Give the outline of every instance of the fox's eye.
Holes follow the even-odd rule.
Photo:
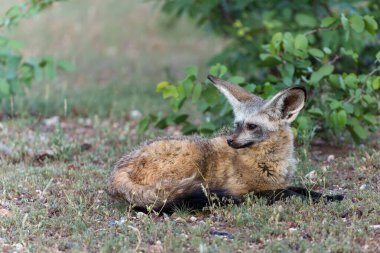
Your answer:
[[[247,130],[251,130],[249,131],[255,130],[258,126],[255,124],[247,123],[246,126]]]

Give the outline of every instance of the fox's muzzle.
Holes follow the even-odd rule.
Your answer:
[[[232,138],[228,138],[227,140],[227,144],[231,147],[235,149],[239,149],[248,147],[254,144],[256,142],[250,142],[243,144],[237,142]]]

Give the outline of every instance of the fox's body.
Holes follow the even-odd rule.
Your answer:
[[[219,136],[211,139],[207,139],[195,136],[190,137],[166,138],[149,141],[134,151],[124,156],[116,165],[110,179],[108,191],[111,195],[121,197],[137,207],[153,206],[155,208],[161,208],[167,203],[174,203],[185,196],[202,189],[221,190],[228,196],[238,198],[249,192],[264,192],[287,188],[295,170],[296,162],[294,155],[293,136],[289,124],[285,122],[281,123],[278,115],[268,105],[277,104],[276,97],[268,102],[243,91],[240,87],[236,87],[213,77],[212,82],[222,82],[220,86],[216,85],[227,97],[234,109],[235,115],[236,132],[230,136]],[[306,96],[303,89],[293,91],[290,103],[297,103],[286,117],[293,119],[303,106]],[[248,103],[248,109],[243,107],[242,103]],[[241,114],[245,110],[249,110],[248,115]],[[228,97],[229,93],[233,93],[233,97]],[[247,129],[242,126],[248,124]],[[239,100],[238,105],[234,99]],[[279,113],[283,113],[281,108]]]

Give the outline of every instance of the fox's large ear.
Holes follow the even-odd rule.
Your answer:
[[[219,91],[222,92],[234,109],[234,110],[243,102],[260,100],[262,99],[255,95],[248,92],[241,87],[237,85],[228,82],[211,75],[208,75],[208,79],[212,82]]]
[[[277,94],[269,101],[264,105],[264,110],[268,112],[272,116],[279,119],[284,121],[290,123],[295,120],[297,116],[305,104],[307,96],[306,88],[297,86],[298,87],[293,87],[282,91]]]

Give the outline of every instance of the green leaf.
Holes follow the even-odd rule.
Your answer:
[[[307,55],[308,44],[308,40],[306,36],[303,34],[298,34],[295,39],[295,48],[296,50],[295,55],[301,57],[301,58],[305,58]]]
[[[154,125],[156,127],[160,129],[163,129],[167,127],[168,125],[168,118],[161,118],[163,119],[159,119]]]
[[[283,41],[283,45],[285,52],[289,52],[287,53],[293,54],[294,52],[294,44],[295,44],[293,35],[291,33],[287,32],[284,35]]]
[[[367,94],[363,96],[362,97],[362,98],[365,102],[369,104],[376,103],[377,99],[374,97]]]
[[[379,123],[376,117],[377,116],[375,116],[371,114],[365,114],[363,117],[365,120],[373,125],[378,125]]]
[[[210,122],[204,122],[199,128],[200,132],[203,133],[211,133],[217,129],[216,125]]]
[[[344,78],[344,81],[347,85],[349,88],[355,89],[359,86],[357,85],[359,80],[358,80],[357,76],[353,73],[352,73],[348,75]]]
[[[186,122],[181,130],[183,134],[188,135],[193,134],[193,133],[197,132],[197,127],[194,125],[188,122]]]
[[[354,108],[352,104],[348,103],[344,103],[343,107],[345,111],[349,114],[352,114],[354,112]]]
[[[329,27],[334,24],[337,20],[336,18],[332,17],[326,17],[322,19],[321,23],[321,27],[325,27],[325,28]]]
[[[73,69],[75,69],[73,64],[71,62],[63,60],[59,60],[61,61],[58,61],[58,67],[63,70],[67,72],[71,72],[75,70]]]
[[[228,81],[235,84],[240,84],[245,82],[245,78],[240,76],[233,76],[229,78]]]
[[[183,114],[176,116],[174,119],[174,123],[176,124],[180,124],[185,122],[189,116],[190,115],[184,114]]]
[[[210,72],[208,72],[212,75],[219,77],[223,77],[227,72],[227,67],[218,63],[218,64],[215,65],[210,68]]]
[[[165,99],[170,97],[174,97],[175,98],[179,97],[179,93],[176,87],[172,85],[169,86],[163,90],[163,98]]]
[[[220,95],[216,89],[212,87],[208,87],[203,91],[202,96],[208,104],[209,105],[214,105],[219,101],[220,97]]]
[[[169,82],[165,81],[161,81],[163,82],[158,83],[156,87],[156,91],[157,93],[161,92],[167,88],[171,86]]]
[[[186,73],[187,77],[197,77],[198,73],[198,68],[195,66],[188,66],[186,69]]]
[[[380,61],[380,50],[376,55],[376,60],[379,61]]]
[[[335,110],[339,108],[343,108],[343,103],[340,101],[333,99],[332,98],[331,104],[330,102],[329,107],[332,109],[330,110]]]
[[[333,72],[334,68],[334,66],[330,64],[328,64],[323,66],[317,71],[312,73],[310,80],[311,83],[315,84],[319,82],[322,78],[329,75]]]
[[[200,84],[196,84],[194,87],[192,97],[192,103],[196,103],[199,99],[201,95],[202,91],[202,85]]]
[[[309,113],[316,116],[321,116],[323,117],[324,115],[321,109],[319,108],[312,107],[312,108],[308,110]]]
[[[354,31],[358,33],[362,33],[364,30],[365,26],[365,22],[364,22],[362,17],[358,15],[355,14],[350,17],[350,23],[351,27]]]
[[[356,139],[360,139],[363,140],[367,138],[368,138],[369,134],[368,130],[361,126],[359,122],[356,118],[352,118],[348,123],[351,127],[351,132]]]
[[[283,36],[281,32],[275,33],[272,37],[270,45],[269,50],[273,55],[277,54],[279,51]]]
[[[21,56],[10,54],[8,54],[6,60],[6,77],[8,80],[10,79],[14,79],[18,76],[17,75],[18,68],[21,62]]]
[[[365,28],[371,35],[375,35],[378,28],[378,25],[375,19],[371,16],[366,15],[365,17],[364,15]]]
[[[340,110],[337,114],[337,121],[339,129],[343,130],[347,122],[347,114],[344,110]]]
[[[291,86],[293,83],[293,78],[295,70],[295,68],[293,64],[289,63],[282,68],[280,70],[283,80],[284,84],[288,86]]]
[[[323,47],[324,54],[325,52],[328,56],[329,55],[332,53],[331,49],[327,47]]]
[[[8,82],[4,79],[0,79],[0,98],[3,97],[5,97],[9,95],[10,93],[10,88]]]
[[[296,13],[295,19],[298,25],[302,27],[312,27],[312,28],[317,26],[317,21],[314,17],[314,16],[304,13],[298,13],[297,15]]]
[[[184,89],[184,95],[186,96],[190,96],[193,88],[193,82],[189,77],[187,78],[180,83],[180,87],[181,85]]]
[[[322,52],[320,49],[312,48],[310,48],[308,51],[310,55],[311,55],[318,58],[323,58],[324,56],[323,50]]]
[[[344,30],[349,31],[349,22],[345,15],[342,13],[341,16],[341,23],[344,29]]]
[[[380,78],[378,75],[377,77],[373,79],[372,83],[372,87],[374,90],[378,90],[380,87]]]
[[[151,121],[149,117],[147,117],[145,118],[139,122],[138,127],[138,132],[140,135],[144,133],[147,129],[149,126],[151,122]]]

